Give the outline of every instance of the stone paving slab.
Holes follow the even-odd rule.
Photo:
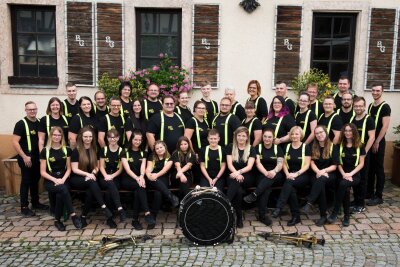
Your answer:
[[[237,231],[234,243],[205,247],[192,245],[182,234],[182,230],[175,228],[176,220],[176,213],[162,213],[158,216],[156,229],[135,231],[130,224],[129,217],[127,222],[119,223],[117,229],[110,229],[105,225],[100,212],[91,216],[87,228],[80,230],[75,229],[70,220],[66,222],[67,231],[59,232],[53,225],[53,218],[44,212],[38,212],[38,216],[27,218],[20,215],[18,198],[14,196],[4,196],[4,192],[0,192],[0,266],[106,266],[170,266],[317,266],[400,266],[400,189],[387,182],[384,197],[385,203],[377,207],[368,207],[365,213],[351,215],[351,226],[343,229],[340,218],[336,224],[316,227],[314,221],[319,215],[302,215],[302,223],[294,227],[286,227],[289,217],[286,212],[280,219],[274,219],[270,228],[255,220],[256,209],[246,210],[245,215],[244,228]],[[303,233],[315,233],[318,238],[325,237],[326,243],[324,247],[318,245],[312,249],[296,246],[282,242],[265,241],[256,234],[266,232],[280,233],[284,231],[297,231]],[[136,236],[146,234],[155,235],[154,239],[139,243],[137,247],[130,246],[111,251],[104,256],[97,254],[97,246],[87,246],[88,240],[100,240],[102,236],[109,234],[121,236],[128,235]],[[40,195],[44,201],[47,194]]]

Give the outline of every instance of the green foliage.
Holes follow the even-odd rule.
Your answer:
[[[394,131],[395,136],[396,135],[400,135],[400,125],[396,125],[398,126],[393,127]],[[400,147],[400,140],[394,140],[394,145],[398,147]]]
[[[118,96],[118,92],[120,84],[120,80],[117,78],[110,78],[108,74],[109,73],[103,73],[101,77],[98,81],[98,86],[100,90],[104,91],[108,102],[109,100],[112,96]]]
[[[303,91],[307,90],[307,85],[313,83],[317,84],[318,88],[318,99],[321,100],[327,96],[336,92],[337,90],[337,86],[330,83],[330,80],[328,75],[317,69],[312,69],[310,70],[298,75],[291,83],[292,89],[299,95]]]

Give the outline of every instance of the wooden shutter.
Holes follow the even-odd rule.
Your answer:
[[[385,88],[391,87],[392,64],[393,48],[393,41],[395,29],[395,25],[396,9],[388,9],[372,8],[370,16],[369,43],[366,88],[370,89],[372,84],[376,82],[382,82]]]
[[[219,49],[219,5],[194,5],[193,18],[193,82],[198,85],[204,81],[210,81],[213,88],[214,87],[218,87]]]
[[[93,64],[94,60],[93,47],[93,24],[92,15],[93,11],[92,4],[87,2],[67,2],[67,42],[68,64],[67,69],[68,81],[78,84],[89,85],[94,85],[94,71]]]
[[[281,80],[285,82],[290,86],[291,81],[299,74],[300,66],[300,49],[301,35],[302,13],[302,6],[277,6],[276,19],[275,55],[274,62],[274,82]]]
[[[395,51],[396,55],[395,71],[394,84],[394,89],[396,90],[400,90],[400,9],[398,10],[397,25],[397,51]]]
[[[98,75],[100,78],[103,73],[107,72],[109,76],[115,78],[123,73],[123,64],[122,51],[123,47],[122,28],[122,18],[123,14],[122,5],[117,3],[97,3],[97,39]]]

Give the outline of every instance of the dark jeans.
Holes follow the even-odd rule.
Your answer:
[[[142,187],[140,187],[136,180],[131,177],[125,173],[125,174],[122,175],[120,183],[121,184],[121,188],[127,190],[134,192],[134,197],[133,214],[133,218],[136,219],[138,218],[140,210],[140,206],[141,207],[143,211],[147,212],[150,211],[148,203],[146,189]]]
[[[307,172],[306,172],[292,180],[286,179],[284,184],[277,202],[277,208],[283,208],[285,204],[289,201],[289,204],[291,211],[293,217],[298,216],[299,216],[300,212],[299,211],[299,207],[297,195],[297,189],[302,188],[304,188],[309,182],[309,176]]]
[[[333,187],[335,186],[336,176],[336,171],[329,173],[329,177],[323,176],[322,176],[318,178],[317,179],[315,175],[311,176],[311,180],[312,184],[311,192],[307,199],[309,203],[313,204],[318,201],[319,208],[320,212],[320,216],[322,217],[327,215],[327,206],[326,191],[327,187]]]
[[[97,182],[93,180],[89,180],[85,181],[85,177],[74,174],[72,174],[70,179],[69,180],[69,184],[72,189],[82,190],[86,190],[86,195],[83,213],[86,217],[87,213],[91,210],[92,202],[93,197],[100,206],[106,205],[105,204],[105,203],[99,186]]]
[[[45,187],[48,192],[53,194],[55,197],[55,210],[54,208],[55,215],[55,219],[59,221],[63,215],[64,207],[64,205],[68,214],[69,215],[75,211],[72,204],[72,200],[69,191],[68,184],[65,183],[61,185],[57,185],[57,186],[51,181],[46,179],[44,183]]]
[[[239,182],[235,179],[228,177],[226,178],[227,182],[228,189],[227,190],[227,196],[228,198],[231,202],[233,207],[235,208],[237,216],[242,216],[242,209],[243,189],[245,189],[254,186],[256,178],[254,174],[251,170],[250,172],[242,174],[244,178],[243,182]]]
[[[335,197],[335,202],[333,212],[333,214],[337,215],[339,211],[341,205],[343,205],[343,209],[345,217],[350,215],[350,189],[352,186],[356,186],[360,181],[360,172],[359,172],[353,176],[353,181],[349,181],[344,179],[340,177],[337,182],[338,183],[336,192]]]
[[[280,171],[273,179],[271,179],[267,177],[260,173],[257,177],[257,186],[254,192],[257,196],[259,200],[258,203],[259,217],[261,218],[265,217],[266,209],[268,204],[269,196],[272,190],[272,186],[276,186],[281,185],[284,183],[284,177]]]
[[[161,207],[163,199],[163,197],[169,198],[172,193],[170,191],[168,187],[169,185],[169,178],[167,175],[163,175],[165,176],[159,177],[156,181],[152,181],[148,180],[146,182],[149,186],[151,188],[155,190],[154,193],[152,212],[155,217],[158,213]]]
[[[353,187],[355,205],[365,207],[366,190],[370,161],[370,150],[366,155],[364,165],[360,172],[360,180],[359,184]]]
[[[111,207],[113,206],[116,208],[122,207],[120,197],[119,191],[120,185],[119,176],[114,178],[113,180],[107,181],[104,179],[103,175],[100,175],[97,180],[99,184],[101,189],[106,190],[105,198],[106,200],[107,206]]]
[[[379,143],[379,147],[377,153],[373,153],[371,150],[370,157],[370,166],[368,176],[367,190],[367,194],[370,198],[374,196],[379,197],[377,198],[382,198],[385,180],[384,166],[385,144],[386,146],[385,139],[384,139]]]
[[[40,164],[39,159],[32,158],[32,165],[30,168],[26,167],[22,158],[18,155],[18,164],[21,170],[20,198],[21,203],[21,207],[28,207],[29,203],[28,199],[29,191],[30,191],[32,207],[39,203],[38,186],[39,181],[41,176],[40,173]]]

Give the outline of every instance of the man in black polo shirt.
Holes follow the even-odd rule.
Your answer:
[[[316,116],[318,119],[320,115],[320,114],[324,113],[323,107],[322,103],[318,100],[318,85],[315,83],[311,83],[307,85],[306,93],[307,92],[310,98],[310,110],[312,110]]]
[[[340,109],[339,110],[338,108],[336,113],[341,117],[343,125],[344,124],[349,123],[355,116],[355,112],[353,109],[353,98],[352,94],[348,93],[344,93],[342,96],[341,101],[342,101],[342,105]]]
[[[107,141],[105,137],[107,132],[114,127],[119,133],[120,137],[118,143],[121,147],[125,145],[129,139],[132,133],[133,127],[130,118],[123,118],[125,117],[120,115],[121,101],[118,97],[112,97],[110,100],[110,113],[104,116],[100,123],[98,131],[98,143],[102,148],[107,145],[106,141]]]
[[[155,114],[159,113],[163,108],[161,101],[159,99],[160,90],[157,84],[153,83],[152,83],[148,86],[147,90],[146,95],[147,93],[147,99],[144,99],[142,103],[142,108],[143,116],[147,122],[148,121],[149,121],[151,117]]]
[[[234,89],[231,87],[227,87],[225,90],[225,97],[228,97],[231,101],[232,104],[230,112],[231,113],[239,118],[240,121],[243,121],[246,117],[246,115],[244,107],[237,101],[235,99],[236,94],[235,89]]]
[[[79,111],[79,104],[77,100],[77,89],[75,84],[70,82],[69,81],[66,85],[67,98],[63,101],[63,112],[69,123],[72,117],[76,115]]]
[[[40,166],[38,144],[38,133],[39,121],[36,117],[37,113],[37,107],[35,103],[30,101],[25,104],[26,117],[16,123],[13,133],[12,143],[14,148],[18,154],[18,164],[21,169],[20,199],[21,203],[21,213],[26,216],[34,216],[35,214],[29,207],[28,195],[30,190],[31,198],[32,208],[46,210],[50,207],[46,205],[39,203],[38,185],[40,178]]]
[[[173,96],[168,95],[163,97],[162,103],[163,107],[162,111],[152,116],[149,122],[146,135],[149,146],[151,150],[154,150],[155,141],[160,140],[164,141],[166,143],[168,150],[170,154],[176,149],[176,145],[180,137],[184,135],[185,128],[184,123],[182,119],[178,114],[174,113],[175,105],[175,100]]]
[[[384,89],[382,84],[374,84],[371,91],[374,102],[369,105],[368,110],[368,114],[373,118],[375,125],[375,138],[370,157],[370,166],[367,185],[367,198],[369,198],[366,205],[373,206],[384,203],[382,196],[385,180],[384,166],[385,146],[385,135],[389,127],[391,112],[391,107],[384,101],[382,97]]]
[[[351,93],[350,90],[350,79],[346,76],[342,76],[339,78],[338,85],[338,91],[333,95],[335,104],[336,106],[336,110],[340,109],[342,105],[342,98],[345,93]]]
[[[221,98],[220,107],[220,112],[214,119],[212,123],[212,128],[217,129],[220,135],[220,140],[219,145],[224,148],[229,144],[233,142],[233,134],[236,129],[241,125],[241,123],[237,116],[230,113],[231,107],[231,101],[228,97]]]
[[[104,116],[110,112],[109,109],[109,107],[107,105],[106,96],[104,92],[99,90],[99,91],[96,92],[94,96],[94,100],[95,102],[93,106],[94,111],[96,120],[96,127],[98,128],[100,122]]]
[[[281,96],[284,98],[285,102],[289,109],[292,116],[293,117],[295,116],[296,104],[293,100],[288,97],[287,96],[287,87],[286,83],[282,81],[278,81],[275,86],[275,92],[277,96]]]

